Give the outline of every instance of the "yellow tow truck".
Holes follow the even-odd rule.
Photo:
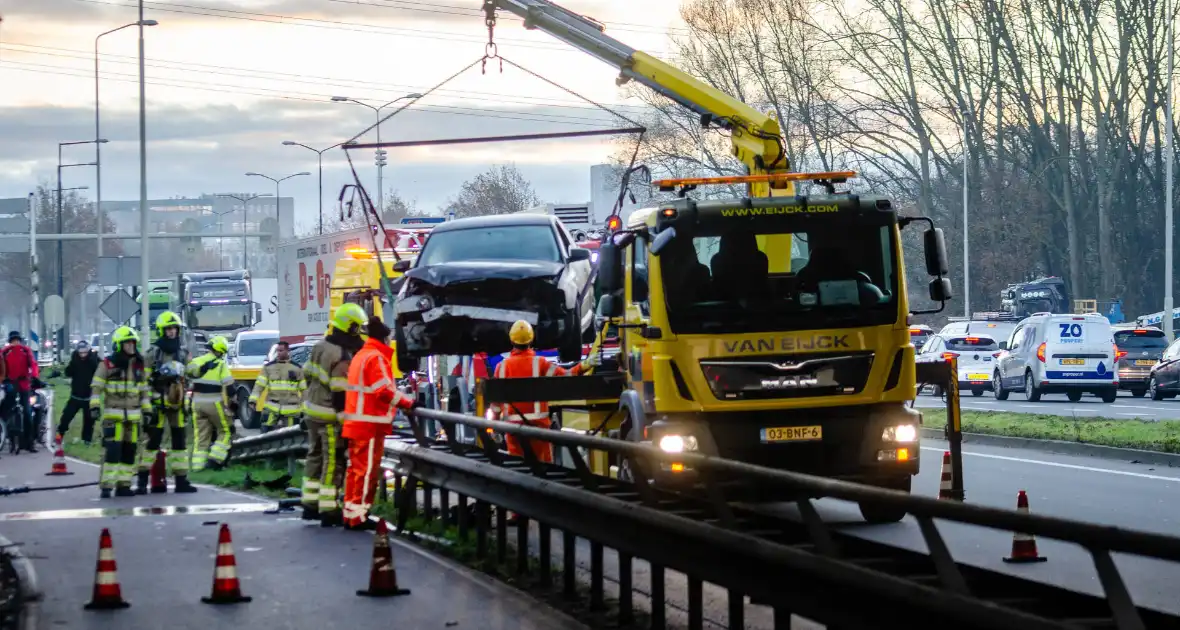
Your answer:
[[[910,340],[909,321],[910,311],[903,258],[902,230],[917,222],[927,224],[923,236],[930,299],[943,305],[952,296],[943,236],[928,218],[902,216],[887,198],[835,190],[855,173],[792,173],[777,120],[665,63],[606,35],[602,25],[545,0],[484,0],[491,25],[499,8],[522,18],[527,29],[539,29],[620,69],[619,84],[635,80],[700,114],[702,124],[726,129],[732,141],[732,154],[748,168],[749,176],[669,180],[653,184],[680,193],[676,200],[633,212],[625,223],[611,216],[598,261],[599,316],[604,330],[616,326],[621,340],[617,359],[589,377],[488,380],[478,385],[476,399],[481,414],[489,403],[545,400],[563,430],[606,434],[676,452],[690,451],[773,467],[850,480],[907,492],[919,467],[919,412],[908,405],[916,396],[914,348]],[[676,463],[659,470],[634,471],[603,453],[585,453],[594,471],[670,485],[696,482],[697,472]],[[702,201],[687,197],[692,188],[714,185],[743,185],[747,191],[742,197]],[[865,504],[861,513],[869,522],[897,522],[904,513]],[[773,498],[768,488],[740,487],[733,492],[752,490],[751,498]],[[796,185],[823,186],[823,195],[799,194]]]
[[[379,265],[383,266],[385,275],[395,284],[415,258],[421,247],[374,250],[370,248],[359,247],[347,249],[347,255],[336,262],[330,284],[330,301],[333,313],[340,304],[351,302],[362,306],[370,316],[375,315],[385,319],[382,308],[382,301],[379,297],[382,292],[382,270]],[[397,286],[392,289],[396,294]]]

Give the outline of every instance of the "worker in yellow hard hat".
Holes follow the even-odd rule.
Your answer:
[[[596,353],[568,371],[553,363],[545,357],[537,355],[532,347],[535,336],[532,324],[523,320],[518,320],[511,327],[509,337],[513,347],[509,356],[499,363],[494,371],[493,378],[530,378],[573,375],[581,375],[599,363]],[[541,401],[495,404],[491,406],[493,413],[504,421],[547,429],[551,428],[547,402]],[[530,444],[535,455],[540,461],[553,463],[552,444],[531,439]],[[518,439],[512,435],[505,435],[506,442],[510,455],[524,455]]]

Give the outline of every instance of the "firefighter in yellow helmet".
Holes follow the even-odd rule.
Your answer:
[[[306,384],[304,396],[304,418],[307,425],[309,444],[306,460],[301,500],[304,520],[320,520],[322,526],[328,527],[344,525],[340,497],[343,482],[346,446],[341,436],[340,414],[344,411],[349,369],[352,357],[363,348],[362,331],[369,318],[360,306],[354,303],[345,303],[337,307],[332,316],[330,328],[324,339],[314,345],[303,368],[303,377]]]
[[[574,375],[578,375],[589,372],[598,362],[595,354],[568,371],[553,363],[543,356],[536,355],[531,346],[535,337],[533,328],[527,321],[519,320],[510,327],[509,338],[513,345],[510,355],[496,366],[493,378],[529,378]],[[493,413],[504,421],[547,429],[551,427],[547,403],[535,401],[531,402],[515,402],[503,405],[492,405]],[[535,454],[541,462],[553,462],[552,445],[533,439],[530,443]],[[524,455],[519,441],[514,435],[506,435],[505,439],[509,454]]]
[[[156,317],[157,339],[144,354],[152,411],[146,421],[139,448],[136,494],[145,494],[148,490],[148,481],[150,470],[156,459],[167,427],[170,443],[168,450],[167,463],[175,478],[174,493],[192,493],[198,490],[188,481],[189,453],[186,439],[187,425],[184,408],[185,368],[191,357],[180,336],[181,326],[179,317],[171,311],[165,311]],[[151,486],[151,493],[167,492],[167,485]]]
[[[102,498],[110,498],[112,491],[118,497],[133,496],[131,481],[133,475],[139,432],[145,412],[151,408],[143,358],[138,351],[139,336],[131,327],[123,326],[115,330],[111,338],[114,352],[101,362],[92,380],[90,404],[101,420],[104,455],[99,484]]]
[[[214,336],[209,342],[210,352],[195,359],[187,366],[186,375],[192,384],[192,407],[197,437],[192,459],[192,469],[197,472],[206,468],[221,468],[228,458],[232,433],[232,419],[236,413],[237,402],[229,399],[228,388],[234,382],[225,358],[228,351],[228,342],[223,336]]]

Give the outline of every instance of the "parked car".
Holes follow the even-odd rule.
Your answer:
[[[945,335],[940,333],[928,338],[922,352],[916,356],[916,362],[945,361],[953,357],[956,361],[958,387],[960,392],[969,391],[976,397],[982,396],[984,392],[993,390],[992,377],[996,357],[1000,354],[998,344],[993,338],[986,336]]]
[[[1018,323],[997,360],[993,378],[993,390],[997,400],[1005,400],[1012,391],[1023,391],[1028,401],[1037,402],[1047,393],[1065,393],[1070,401],[1078,401],[1084,393],[1093,393],[1107,403],[1116,401],[1119,384],[1117,351],[1110,322],[1105,316],[1095,313],[1084,314],[1040,314],[1031,316]]]
[[[1113,326],[1114,343],[1117,349],[1119,389],[1129,390],[1134,397],[1141,397],[1147,394],[1152,367],[1160,362],[1161,357],[1168,346],[1167,338],[1163,331],[1154,327],[1146,327],[1130,324]]]
[[[289,345],[289,353],[291,362],[301,367],[305,362],[310,354],[312,348],[318,340],[313,340]],[[277,343],[271,346],[266,358],[266,362],[270,362],[275,359],[277,352]]]
[[[926,325],[916,324],[918,325],[911,325],[909,329],[910,333],[911,341],[915,349],[915,353],[922,352],[924,345],[929,339],[934,334],[932,328]]]
[[[512,349],[507,333],[515,320],[529,321],[536,332],[536,349],[557,349],[562,361],[580,361],[584,343],[591,341],[595,333],[591,251],[574,246],[560,220],[553,216],[523,213],[460,219],[436,225],[416,259],[396,263],[393,269],[404,272],[405,281],[396,300],[395,336],[398,364],[403,372],[416,371],[419,358],[435,355],[472,355],[479,352],[498,354]]]

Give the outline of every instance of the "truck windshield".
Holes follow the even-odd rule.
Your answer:
[[[194,328],[206,330],[230,330],[248,327],[252,324],[252,307],[250,302],[245,303],[192,305],[189,325]]]
[[[517,225],[451,230],[432,233],[419,256],[418,267],[457,261],[476,260],[535,260],[551,262],[561,262],[555,234],[549,225]]]
[[[757,223],[743,222],[738,228],[723,232],[698,229],[694,234],[678,234],[661,253],[660,260],[670,327],[679,334],[731,333],[877,325],[896,321],[896,286],[894,229],[888,218],[875,218],[868,224],[862,214],[859,219],[806,217],[760,231]],[[789,254],[784,250],[787,235],[792,236]]]

